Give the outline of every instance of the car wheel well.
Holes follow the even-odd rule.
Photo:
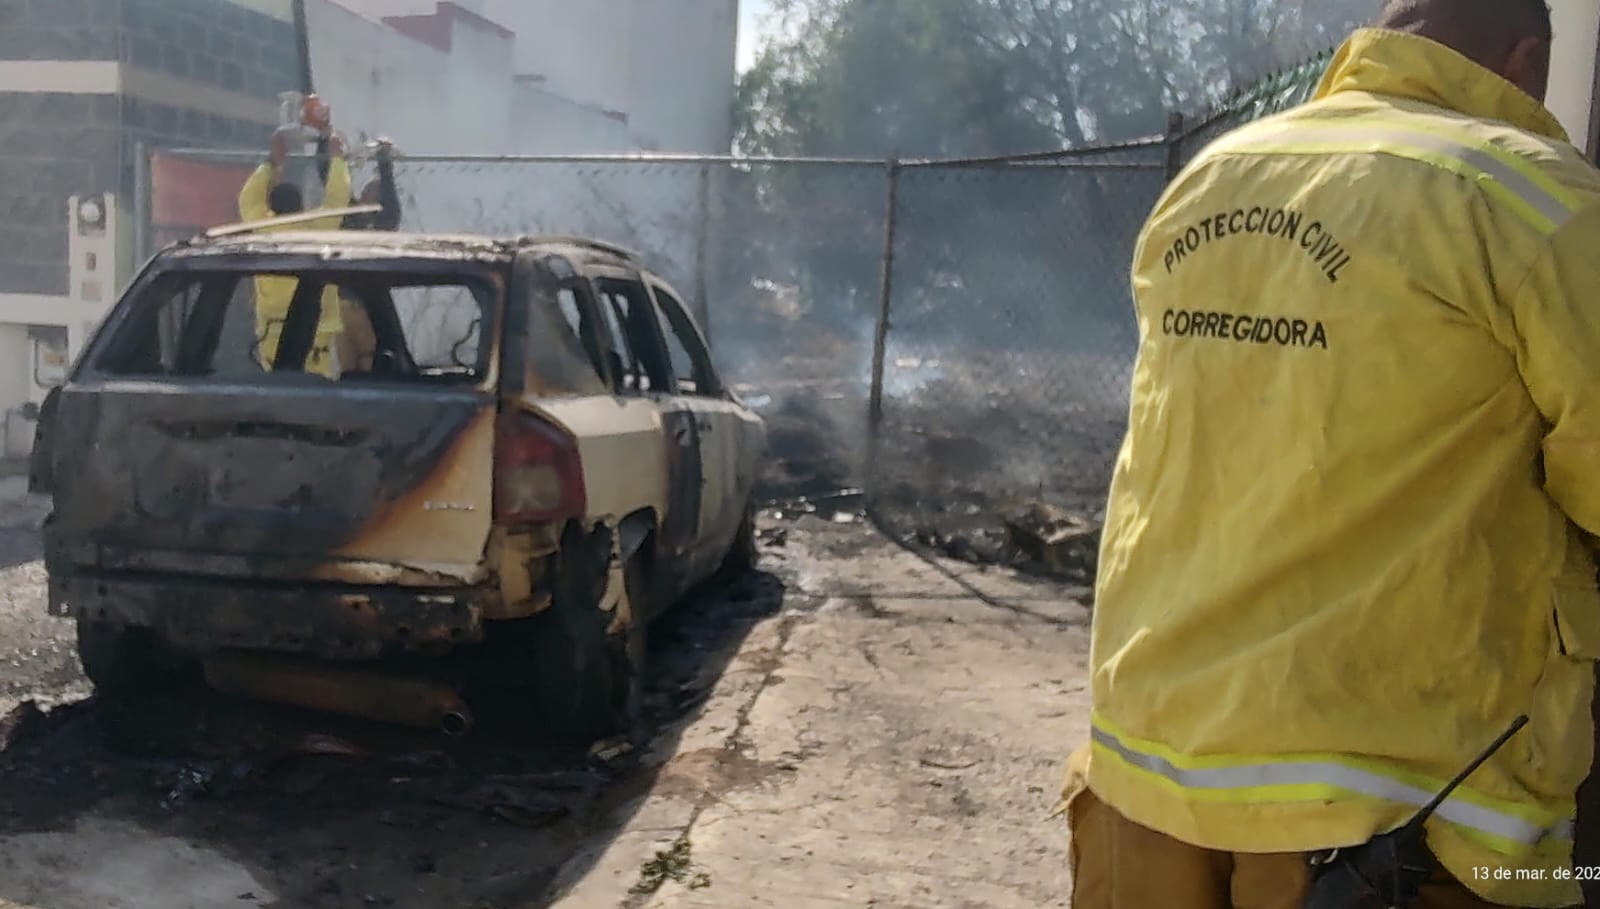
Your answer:
[[[619,550],[623,561],[627,562],[643,549],[647,565],[653,568],[657,557],[654,546],[659,540],[659,520],[653,508],[644,508],[625,517],[619,523]]]

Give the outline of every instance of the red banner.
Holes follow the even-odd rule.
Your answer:
[[[150,159],[151,193],[151,231],[157,248],[194,235],[210,228],[239,221],[238,194],[255,167],[251,165],[214,163],[156,153]]]

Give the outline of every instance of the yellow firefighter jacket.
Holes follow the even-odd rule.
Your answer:
[[[1131,820],[1201,846],[1240,852],[1299,851],[1354,844],[1398,826],[1522,713],[1532,722],[1448,801],[1429,828],[1429,844],[1450,872],[1486,900],[1518,906],[1564,906],[1579,896],[1569,872],[1575,790],[1590,767],[1592,662],[1600,653],[1600,596],[1582,530],[1600,534],[1600,180],[1542,104],[1437,43],[1391,31],[1363,30],[1340,48],[1311,103],[1224,135],[1185,169],[1159,201],[1138,242],[1132,274],[1141,344],[1131,388],[1130,426],[1114,473],[1101,551],[1092,639],[1093,716],[1086,785]]]
[[[281,331],[298,282],[293,277],[259,277],[255,279],[257,356],[262,365],[269,368],[276,354]],[[330,285],[323,291],[321,310],[312,351],[305,365],[305,370],[334,378],[333,340],[343,330],[338,290]],[[268,200],[272,182],[272,166],[264,163],[248,179],[239,196],[239,207],[242,221],[253,221],[273,217]],[[324,195],[323,208],[339,208],[347,206],[350,198],[351,177],[347,161],[343,157],[331,160]],[[266,228],[262,232],[275,232],[283,230],[338,230],[341,224],[341,216],[333,215],[325,219],[279,227]]]

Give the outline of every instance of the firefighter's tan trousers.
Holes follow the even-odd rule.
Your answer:
[[[1304,854],[1255,855],[1220,852],[1194,847],[1128,821],[1084,788],[1071,795],[1066,811],[1071,832],[1072,909],[1301,909],[1309,874]],[[1416,909],[1481,909],[1493,907],[1441,872],[1439,877],[1425,885]]]

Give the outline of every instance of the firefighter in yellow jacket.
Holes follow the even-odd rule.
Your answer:
[[[1274,909],[1300,906],[1319,851],[1354,847],[1400,826],[1521,714],[1531,722],[1472,775],[1425,827],[1432,877],[1415,906],[1568,906],[1581,899],[1571,862],[1575,793],[1591,765],[1594,661],[1600,654],[1600,603],[1588,535],[1600,533],[1600,178],[1544,106],[1552,23],[1543,0],[1404,0],[1341,46],[1310,103],[1232,132],[1205,149],[1168,188],[1142,231],[1131,270],[1141,342],[1131,388],[1130,426],[1112,480],[1100,560],[1091,648],[1092,740],[1069,761],[1064,798],[1072,834],[1073,909]]]
[[[274,132],[269,160],[258,167],[240,191],[239,206],[241,217],[245,222],[298,213],[305,207],[298,186],[282,180],[289,139],[300,127],[288,127]],[[255,280],[258,359],[265,368],[271,367],[297,283],[293,277],[259,277]],[[337,288],[330,286],[323,291],[321,312],[311,353],[305,362],[305,371],[336,379],[333,348],[344,327]],[[351,177],[343,141],[325,120],[318,124],[328,136],[332,159],[323,195],[325,208],[344,208],[350,197]],[[309,222],[266,228],[264,232],[287,230],[338,230],[342,224],[342,216],[332,215]]]

